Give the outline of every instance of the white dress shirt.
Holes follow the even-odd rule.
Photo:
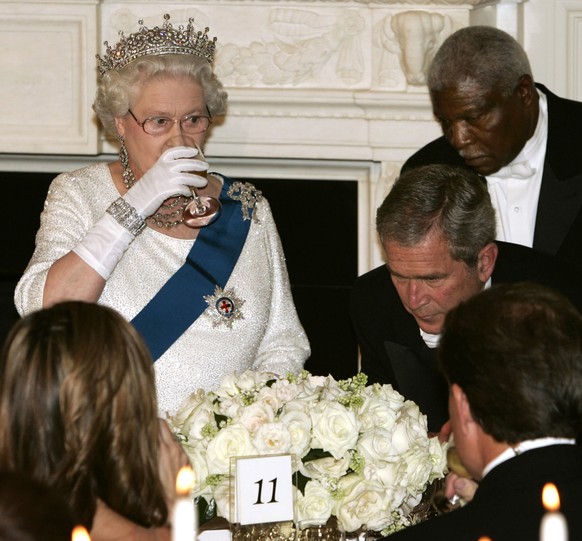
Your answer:
[[[527,451],[552,445],[565,444],[569,444],[573,445],[576,443],[574,439],[549,437],[530,440],[526,440],[513,447],[507,449],[486,465],[483,471],[482,477],[485,477],[493,468],[506,461]]]
[[[546,96],[538,90],[539,100],[539,114],[535,132],[515,159],[509,164],[494,174],[487,176],[487,183],[493,206],[496,210],[497,224],[497,240],[533,247],[533,242],[539,195],[541,186],[547,139],[548,125],[547,102]]]

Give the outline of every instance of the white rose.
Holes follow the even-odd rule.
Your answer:
[[[306,522],[313,525],[318,524],[325,524],[330,517],[332,512],[333,502],[329,491],[325,488],[316,480],[312,480],[307,482],[304,490],[304,494],[299,493],[297,497],[297,519],[299,523]]]
[[[320,393],[321,400],[330,400],[330,401],[339,399],[339,398],[347,395],[348,393],[339,387],[336,380],[331,376],[327,376],[325,381],[321,389],[321,395]]]
[[[437,436],[436,436],[429,439],[429,448],[430,460],[433,466],[429,482],[431,482],[436,479],[440,479],[444,477],[447,469],[447,455],[446,455],[449,442],[440,442]]]
[[[291,446],[291,437],[286,426],[279,422],[280,423],[268,423],[261,425],[253,439],[254,446],[260,454],[277,454],[288,453]]]
[[[218,414],[225,416],[231,419],[235,419],[240,415],[244,408],[244,406],[241,399],[241,395],[237,395],[233,397],[224,398],[215,405],[215,409]]]
[[[427,442],[428,436],[426,421],[426,417],[419,412],[418,408],[414,403],[410,403],[407,409],[403,409],[401,417],[398,420],[394,429],[392,441],[393,445],[393,455],[402,455],[415,443],[422,444]]]
[[[388,510],[393,510],[400,507],[409,494],[406,487],[406,483],[402,482],[405,472],[405,466],[401,463],[386,463],[381,467],[374,465],[367,466],[364,470],[364,477],[375,485],[382,487],[385,504]]]
[[[416,403],[412,401],[406,401],[403,406],[402,413],[405,414],[415,420],[420,426],[420,431],[422,434],[423,440],[428,429],[427,424],[426,415],[423,414]]]
[[[254,371],[247,370],[240,375],[236,380],[236,384],[237,388],[241,391],[253,391],[257,386],[257,375]]]
[[[206,394],[203,389],[199,389],[191,394],[180,406],[176,413],[168,419],[172,425],[179,429],[182,427],[185,421],[192,411],[206,400]]]
[[[311,434],[311,419],[307,408],[291,407],[289,408],[285,407],[279,419],[287,428],[290,436],[290,445],[289,452],[302,459],[310,450]],[[289,406],[292,404],[298,403],[290,403]]]
[[[385,505],[388,510],[388,516],[391,510],[398,509],[409,495],[405,485],[402,481],[405,471],[405,466],[401,463],[386,463],[381,466],[375,464],[367,465],[364,469],[363,476],[375,486],[381,486]]]
[[[275,391],[277,397],[281,403],[287,403],[293,401],[298,395],[300,390],[298,386],[290,382],[286,379],[280,379],[275,382],[271,388]]]
[[[392,449],[392,434],[390,431],[383,428],[377,428],[376,430],[372,430],[361,434],[357,444],[357,449],[364,457],[367,463],[372,462],[385,461],[393,454]]]
[[[309,461],[301,464],[299,469],[304,476],[309,478],[318,479],[325,477],[339,478],[346,474],[349,467],[350,461],[349,455],[336,460],[332,457],[326,457]]]
[[[256,397],[256,402],[259,402],[270,408],[275,415],[282,405],[275,389],[266,386],[261,388]]]
[[[219,387],[214,392],[215,395],[221,398],[226,398],[235,396],[239,394],[239,389],[237,386],[237,381],[238,377],[236,373],[226,375],[221,379]]]
[[[293,411],[297,411],[305,413],[306,415],[310,415],[311,408],[313,407],[313,403],[309,399],[303,398],[296,398],[291,401],[284,404],[282,408],[282,415],[287,412]]]
[[[241,413],[239,419],[240,424],[246,428],[253,437],[256,434],[261,425],[273,422],[275,417],[275,414],[271,408],[264,403],[256,402],[244,408]]]
[[[405,401],[404,397],[399,393],[389,384],[373,384],[373,385],[366,387],[363,394],[366,396],[375,396],[389,404],[391,409],[397,412],[401,409]]]
[[[334,458],[339,459],[343,457],[349,449],[353,449],[356,443],[358,436],[359,423],[353,411],[336,402],[319,402],[314,407],[311,413],[313,428],[313,447],[322,449],[331,453]]]
[[[246,456],[258,454],[252,443],[250,435],[244,426],[238,425],[233,425],[226,427],[219,431],[217,435],[210,442],[207,449],[207,454],[206,458],[209,474],[228,474],[230,466],[230,458],[238,456]]]
[[[215,426],[215,420],[213,406],[210,402],[204,401],[191,410],[190,415],[185,420],[182,425],[181,431],[184,436],[186,436],[188,442],[203,440],[202,429],[209,424]]]
[[[301,398],[306,399],[310,401],[317,400],[325,383],[327,379],[325,376],[314,376],[310,375],[306,380],[303,380],[298,383],[299,394],[297,395]]]
[[[402,456],[406,469],[403,481],[410,494],[414,494],[421,493],[425,488],[432,473],[433,467],[428,449],[422,448],[418,446],[414,446]]]
[[[383,428],[387,430],[392,430],[396,421],[398,414],[398,409],[395,408],[392,401],[388,401],[378,396],[368,396],[364,398],[364,402],[358,411],[359,417],[362,424],[361,430],[363,432],[377,428]]]
[[[334,510],[341,527],[347,532],[355,532],[364,526],[371,530],[379,530],[386,521],[389,514],[386,510],[384,496],[385,488],[367,481],[358,475],[352,474],[340,479],[339,490],[342,495],[339,500],[335,503]]]

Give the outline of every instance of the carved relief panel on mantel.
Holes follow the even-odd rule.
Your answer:
[[[209,153],[225,156],[243,155],[319,159],[400,160],[438,131],[432,117],[424,84],[426,69],[440,43],[455,29],[470,23],[470,11],[492,5],[491,0],[453,1],[362,1],[316,2],[297,0],[275,3],[258,1],[178,3],[166,4],[103,2],[102,23],[105,38],[114,42],[118,30],[133,32],[140,17],[147,26],[160,23],[160,8],[171,14],[173,20],[184,20],[191,16],[200,27],[209,26],[218,39],[215,69],[231,95],[229,112],[218,133],[208,142]],[[375,121],[385,123],[385,131],[374,126]]]

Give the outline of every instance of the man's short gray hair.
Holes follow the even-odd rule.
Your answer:
[[[505,32],[496,28],[484,26],[473,26],[460,29],[445,40],[437,52],[429,68],[428,75],[428,87],[430,92],[440,92],[466,82],[476,82],[481,89],[487,90],[494,89],[501,92],[504,97],[511,95],[517,86],[520,78],[526,74],[533,78],[531,67],[525,51],[514,38]]]
[[[425,239],[429,233],[439,233],[448,243],[453,260],[462,261],[472,268],[476,265],[479,251],[496,238],[496,221],[495,214],[484,179],[468,169],[436,164],[406,170],[396,181],[392,189],[376,212],[376,227],[382,243],[394,242],[406,247],[414,247]]]

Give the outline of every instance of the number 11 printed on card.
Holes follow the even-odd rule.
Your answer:
[[[234,514],[236,522],[242,525],[290,521],[294,521],[294,515],[291,455],[265,455],[252,457],[235,457],[235,483]]]

